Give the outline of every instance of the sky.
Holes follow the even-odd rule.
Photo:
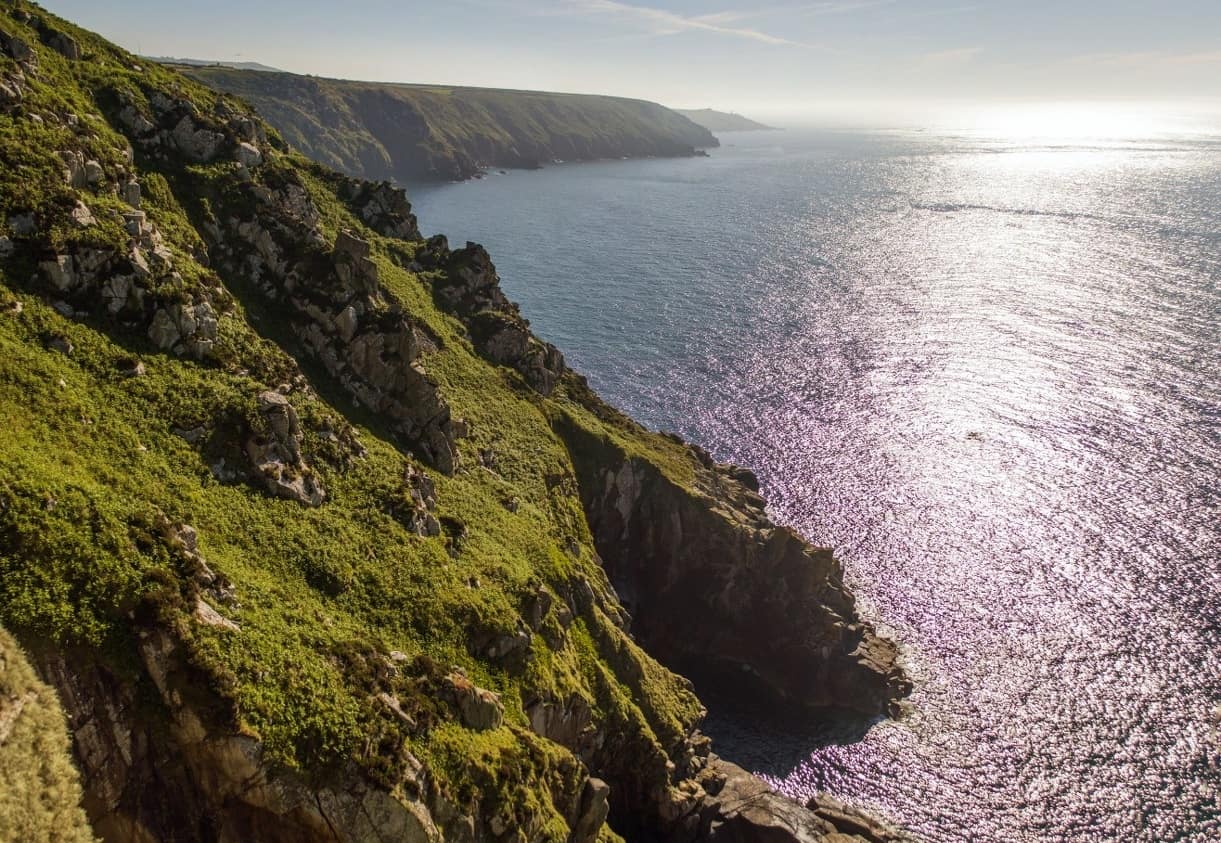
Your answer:
[[[438,3],[413,0],[106,0],[43,0],[46,8],[142,54],[265,63],[286,70],[332,77],[602,93],[651,99],[673,107],[711,107],[759,116],[839,111],[845,114],[898,113],[917,104],[1022,101],[1186,102],[1209,105],[1221,102],[1221,0],[818,0],[447,0]]]

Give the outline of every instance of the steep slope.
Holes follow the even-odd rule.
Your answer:
[[[663,657],[757,673],[759,692],[793,704],[883,711],[906,687],[888,648],[856,615],[834,559],[766,520],[748,474],[636,425],[601,402],[505,299],[489,256],[477,245],[452,251],[442,237],[423,242],[402,192],[334,174],[295,153],[240,102],[135,57],[25,2],[0,4],[0,427],[0,621],[19,638],[67,711],[92,827],[105,840],[490,840],[819,839],[841,829],[879,840],[886,832],[820,804],[810,811],[782,800],[713,755],[697,728],[704,712],[690,685],[641,650],[607,571],[631,598],[644,644],[687,635]],[[745,611],[783,611],[774,626],[752,629]]]
[[[675,111],[695,123],[713,132],[753,131],[758,130],[771,130],[775,128],[749,119],[737,113],[720,112],[709,108],[695,110],[681,109],[675,109]]]
[[[709,132],[672,111],[654,103],[612,97],[521,91],[361,82],[216,67],[183,67],[182,72],[216,89],[236,94],[253,104],[292,146],[320,163],[357,177],[408,181],[469,178],[489,167],[536,168],[557,160],[578,161],[610,158],[690,156],[719,144]]]

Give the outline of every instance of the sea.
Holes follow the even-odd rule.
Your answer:
[[[1137,132],[1122,136],[1043,137],[972,130],[802,130],[725,134],[709,158],[570,163],[409,191],[425,231],[487,245],[507,290],[543,337],[555,343],[603,396],[650,427],[672,431],[760,474],[773,518],[836,550],[863,615],[898,642],[915,688],[903,717],[849,728],[774,722],[763,713],[712,701],[707,728],[720,752],[797,798],[824,791],[869,809],[925,841],[1217,841],[1221,829],[1221,132]]]

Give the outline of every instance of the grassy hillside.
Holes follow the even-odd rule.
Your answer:
[[[0,790],[0,840],[57,841],[64,843],[88,843],[94,839],[80,805],[81,791],[78,774],[71,760],[63,712],[53,690],[38,679],[24,654],[8,632],[0,627],[0,780],[5,784]]]
[[[295,152],[240,101],[136,57],[25,2],[0,4],[0,428],[0,622],[19,638],[68,711],[93,828],[106,840],[611,840],[630,837],[701,839],[738,808],[717,801],[726,778],[697,730],[704,711],[690,684],[643,652],[600,559],[630,537],[632,559],[665,584],[645,610],[693,619],[679,654],[759,676],[762,691],[793,701],[880,711],[902,687],[892,654],[855,615],[833,558],[769,524],[749,476],[671,438],[646,431],[601,402],[504,297],[486,251],[421,238],[402,192],[338,175]],[[705,538],[690,544],[648,529],[651,519]],[[773,618],[767,642],[748,638],[759,612]]]
[[[319,162],[357,177],[400,180],[467,179],[486,167],[537,167],[559,160],[571,161],[607,158],[688,155],[718,145],[712,134],[672,111],[654,103],[612,97],[469,88],[359,82],[214,67],[182,67],[183,72],[215,88],[236,94],[253,104],[292,146]]]
[[[751,120],[739,114],[722,112],[707,108],[697,110],[675,109],[675,111],[697,124],[713,132],[724,132],[766,130],[773,130],[773,127]]]

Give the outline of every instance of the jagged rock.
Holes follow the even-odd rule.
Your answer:
[[[354,337],[359,326],[359,318],[355,310],[352,306],[348,306],[341,311],[335,318],[334,323],[335,327],[344,343],[350,343]]]
[[[839,563],[829,549],[812,547],[793,531],[772,523],[757,503],[758,495],[701,458],[695,493],[670,481],[653,464],[604,452],[597,462],[576,459],[581,496],[600,557],[617,593],[634,620],[634,635],[662,662],[700,672],[708,682],[718,681],[732,693],[772,698],[779,708],[841,707],[872,715],[895,710],[896,700],[912,689],[897,662],[897,648],[859,620]],[[572,425],[560,424],[558,431],[575,455],[602,447]]]
[[[5,260],[12,256],[16,248],[12,239],[6,236],[0,236],[0,260]]]
[[[48,340],[47,345],[49,349],[65,355],[69,356],[74,352],[74,347],[70,340],[62,336],[56,335]]]
[[[10,216],[8,220],[8,225],[13,235],[19,238],[29,237],[37,232],[38,226],[33,213],[27,212]]]
[[[201,598],[197,598],[194,613],[196,620],[205,625],[220,628],[232,632],[241,632],[240,625],[224,617],[211,606]]]
[[[259,410],[269,428],[269,435],[251,435],[246,444],[247,456],[272,495],[296,501],[307,506],[320,506],[326,498],[325,489],[304,460],[301,453],[302,433],[298,415],[286,397],[274,391],[267,391],[259,394]]]
[[[42,40],[46,45],[70,60],[75,61],[81,59],[81,52],[78,42],[71,35],[45,26],[41,31]]]
[[[379,279],[377,267],[370,257],[371,247],[368,242],[358,237],[349,230],[343,229],[339,234],[334,245],[334,262],[336,273],[342,283],[360,292],[374,295],[378,290]]]
[[[82,228],[89,227],[96,224],[96,220],[92,212],[83,202],[77,201],[73,209],[70,213],[70,217],[74,224]]]
[[[158,310],[154,315],[152,322],[148,330],[149,339],[160,349],[168,351],[178,344],[181,337],[181,333],[173,317],[165,310]]]
[[[504,723],[504,708],[498,695],[492,692],[478,687],[462,674],[454,672],[446,676],[444,682],[445,692],[451,703],[456,706],[464,723],[470,728],[482,731],[499,728]]]
[[[39,268],[50,284],[58,291],[65,292],[72,290],[77,285],[77,278],[73,258],[68,255],[60,255],[51,260],[44,261],[39,264]]]
[[[263,155],[257,147],[248,142],[242,142],[237,145],[235,155],[236,159],[240,165],[249,169],[254,169],[261,165],[263,160]]]
[[[104,171],[100,163],[95,160],[87,160],[84,164],[86,182],[90,185],[96,185],[104,179],[105,175]]]
[[[75,189],[81,189],[86,187],[88,183],[85,160],[83,154],[73,149],[59,153],[65,165],[65,179],[69,186]]]
[[[119,122],[132,134],[139,138],[145,137],[156,131],[156,125],[132,103],[128,103],[121,108],[118,114]]]
[[[343,195],[357,211],[361,219],[372,229],[385,236],[409,240],[418,240],[420,236],[416,217],[412,211],[404,190],[388,182],[364,182],[352,179],[347,181],[343,190]]]
[[[570,843],[594,843],[608,816],[610,787],[606,782],[594,777],[589,777],[584,787],[577,821],[574,826],[569,839]]]
[[[27,42],[22,39],[3,30],[0,30],[0,50],[14,60],[20,63],[30,62],[34,57],[33,51]]]
[[[0,78],[0,109],[7,111],[14,109],[21,104],[24,98],[24,93],[20,85],[13,80]]]
[[[192,114],[185,114],[175,126],[170,135],[171,139],[179,150],[190,159],[199,163],[208,163],[216,158],[225,141],[225,135],[197,125]]]
[[[142,195],[142,189],[138,180],[132,178],[122,184],[120,188],[120,196],[124,202],[133,208],[137,209],[140,207]]]

